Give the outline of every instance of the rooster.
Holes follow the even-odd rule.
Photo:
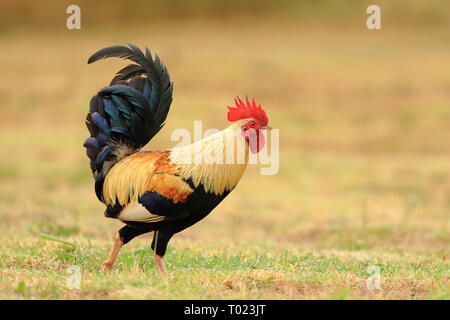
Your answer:
[[[189,145],[166,150],[140,151],[163,127],[172,101],[173,84],[166,67],[156,53],[154,59],[147,47],[144,52],[132,44],[128,46],[112,46],[99,50],[88,59],[88,64],[105,58],[116,57],[131,60],[133,63],[118,71],[109,86],[102,89],[91,99],[89,112],[85,122],[91,135],[84,143],[94,178],[96,196],[106,207],[104,215],[109,218],[120,219],[125,225],[118,232],[108,258],[104,263],[105,270],[111,269],[121,247],[137,236],[154,231],[151,245],[158,270],[165,273],[163,257],[169,241],[173,235],[193,225],[205,217],[235,188],[245,169],[248,161],[249,151],[256,154],[265,146],[265,140],[262,130],[269,129],[267,115],[260,105],[254,101],[235,99],[236,107],[228,106],[227,119],[233,124],[222,131]],[[221,154],[232,155],[232,161],[194,161],[194,157]],[[243,150],[243,161],[239,161],[239,150]]]

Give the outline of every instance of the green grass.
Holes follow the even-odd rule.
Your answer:
[[[166,262],[169,272],[166,276],[158,273],[150,251],[147,246],[137,245],[124,249],[117,262],[116,268],[110,273],[101,272],[102,258],[110,243],[94,240],[87,242],[85,238],[73,238],[74,242],[81,242],[75,251],[63,245],[50,244],[42,240],[27,239],[27,245],[22,247],[15,246],[10,243],[2,244],[1,269],[5,270],[2,275],[3,283],[2,298],[61,298],[65,299],[86,298],[115,299],[169,299],[175,297],[182,299],[288,299],[309,298],[340,299],[344,298],[437,299],[448,298],[445,279],[448,275],[448,264],[432,255],[413,255],[396,252],[384,252],[369,250],[362,253],[349,250],[326,250],[304,251],[293,248],[279,250],[276,244],[270,243],[253,244],[249,243],[218,243],[206,245],[188,241],[176,241],[169,251]],[[371,264],[380,267],[381,289],[367,289],[366,280],[369,276],[367,269]],[[78,266],[81,270],[81,286],[79,290],[69,288],[67,282],[69,266]]]
[[[262,24],[239,22],[232,26],[214,22],[166,23],[147,29],[98,30],[86,28],[79,32],[59,31],[40,33],[33,37],[23,33],[7,34],[0,44],[0,218],[0,299],[420,299],[450,299],[449,277],[450,209],[450,145],[448,140],[450,88],[450,47],[445,30],[386,25],[382,31],[368,32],[363,24],[339,27],[318,23],[266,21]],[[82,143],[88,134],[83,124],[90,96],[107,83],[123,62],[110,60],[90,66],[85,64],[88,55],[103,46],[128,42],[149,46],[163,57],[175,82],[174,101],[166,126],[147,148],[152,149],[171,147],[170,132],[179,127],[192,129],[193,121],[202,119],[205,127],[227,127],[225,106],[237,95],[255,97],[266,109],[272,126],[281,130],[280,172],[273,176],[260,176],[257,166],[250,166],[234,192],[205,220],[179,234],[170,243],[166,259],[168,276],[158,275],[149,247],[151,238],[142,236],[124,247],[113,272],[102,273],[102,264],[122,223],[104,218],[102,206],[97,200]],[[369,290],[366,284],[367,266],[380,266],[381,290]],[[78,266],[82,271],[81,290],[70,290],[66,283],[69,266]],[[74,244],[76,248],[40,237],[43,233]]]

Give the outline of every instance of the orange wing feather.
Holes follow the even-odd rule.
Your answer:
[[[118,201],[120,205],[125,205],[136,202],[140,196],[150,191],[155,191],[167,198],[171,199],[175,202],[185,202],[193,190],[183,179],[179,177],[179,170],[176,165],[169,160],[170,150],[163,150],[161,151],[142,151],[129,156],[116,163],[106,176],[103,188],[103,199],[105,204],[110,205],[114,205]]]

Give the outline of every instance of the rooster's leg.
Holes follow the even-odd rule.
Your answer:
[[[156,230],[158,231],[155,231],[151,247],[154,252],[154,258],[158,268],[159,273],[165,273],[166,271],[165,265],[163,259],[167,246],[167,245],[169,241],[173,235],[173,233],[166,231]]]
[[[109,271],[112,267],[118,255],[120,250],[124,243],[123,242],[122,238],[121,238],[119,233],[117,233],[114,243],[107,260],[103,262],[104,266],[104,270],[107,271]]]
[[[148,232],[152,231],[146,224],[145,227],[138,228],[140,227],[131,227],[128,225],[126,225],[120,229],[117,235],[113,246],[110,252],[108,259],[104,263],[104,268],[106,272],[111,269],[117,257],[122,246],[126,244],[135,237]]]
[[[154,254],[154,258],[156,262],[158,269],[159,272],[161,273],[165,273],[166,271],[166,270],[163,258],[159,255],[158,254]]]

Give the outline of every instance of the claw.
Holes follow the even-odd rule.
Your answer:
[[[104,272],[108,272],[112,269],[113,263],[112,261],[107,261],[109,260],[103,262],[104,267],[103,271],[104,269]]]

